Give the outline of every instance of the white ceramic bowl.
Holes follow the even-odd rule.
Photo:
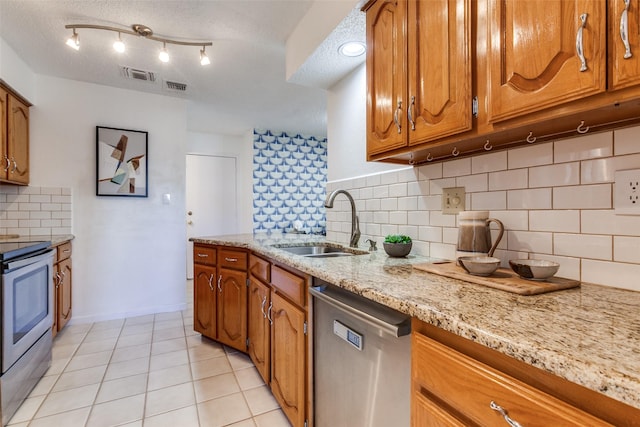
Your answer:
[[[508,261],[512,269],[522,278],[533,280],[543,280],[553,276],[558,270],[560,266],[558,263],[552,261],[532,259],[517,259]]]
[[[470,274],[480,276],[489,276],[496,271],[500,264],[500,259],[494,257],[482,256],[467,256],[465,257],[458,257],[458,263]]]

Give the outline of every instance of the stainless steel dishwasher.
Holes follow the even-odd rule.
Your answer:
[[[399,312],[315,278],[310,291],[313,296],[313,315],[315,427],[404,427],[410,424],[410,317]]]

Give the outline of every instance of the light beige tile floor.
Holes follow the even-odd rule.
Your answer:
[[[223,426],[246,427],[286,427],[290,426],[270,391],[247,356],[201,336],[193,331],[192,305],[186,311],[165,313],[87,324],[73,324],[65,327],[54,340],[52,365],[9,423],[9,427],[100,427],[104,426],[149,427],[214,427]],[[187,301],[191,301],[192,283],[187,282]]]

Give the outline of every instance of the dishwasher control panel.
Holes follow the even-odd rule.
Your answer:
[[[351,329],[337,320],[333,320],[333,333],[359,350],[362,351],[363,347],[363,336],[356,332]]]

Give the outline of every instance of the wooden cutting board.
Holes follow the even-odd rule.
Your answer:
[[[502,290],[522,295],[534,295],[559,290],[572,288],[580,286],[580,282],[578,281],[554,276],[544,281],[538,281],[523,279],[510,269],[500,268],[490,276],[486,277],[472,275],[468,273],[454,262],[447,262],[445,263],[436,263],[414,264],[413,268],[447,277],[461,280]]]

